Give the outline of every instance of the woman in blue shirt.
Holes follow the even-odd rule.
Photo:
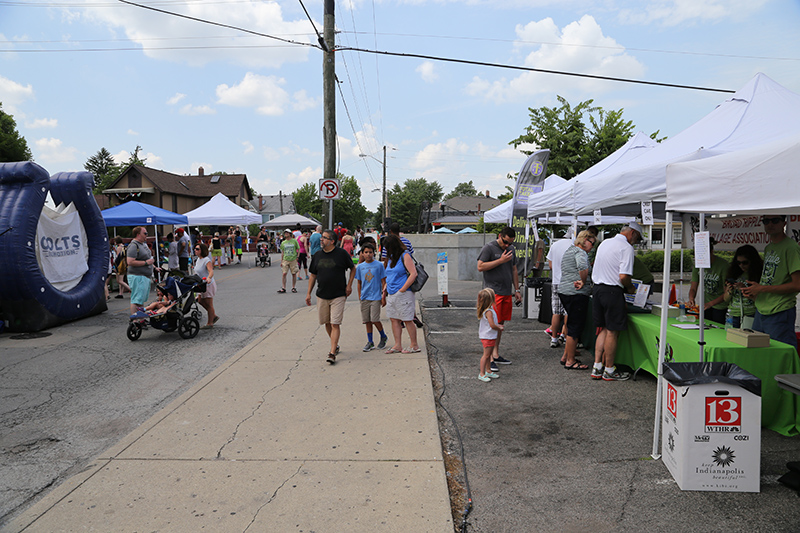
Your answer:
[[[413,321],[415,310],[415,302],[414,293],[408,290],[416,278],[416,268],[413,260],[406,250],[405,246],[397,235],[391,234],[384,241],[388,259],[386,270],[386,286],[387,296],[386,313],[391,320],[394,339],[394,345],[386,351],[387,354],[398,353],[416,353],[420,351],[417,339],[417,332]],[[410,338],[410,349],[402,349],[402,338],[403,322]]]

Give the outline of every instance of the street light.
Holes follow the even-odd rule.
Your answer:
[[[386,187],[386,144],[383,147],[383,159],[382,163],[383,171],[383,190],[382,197],[383,195],[384,217],[384,226],[386,223],[386,221],[389,217],[388,203]],[[361,153],[358,157],[369,157],[381,163],[382,162],[373,156],[366,154]],[[388,227],[383,229],[388,230]]]

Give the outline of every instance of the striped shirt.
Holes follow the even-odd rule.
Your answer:
[[[587,276],[586,282],[581,290],[575,289],[574,282],[580,280],[580,271],[590,269],[588,254],[582,249],[575,245],[571,245],[564,253],[561,260],[561,279],[558,285],[558,293],[566,295],[591,295],[591,276]]]

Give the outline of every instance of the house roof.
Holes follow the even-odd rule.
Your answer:
[[[130,165],[108,189],[114,189],[116,184],[125,176],[134,170],[138,172],[152,182],[160,192],[200,198],[210,198],[220,192],[228,197],[238,197],[241,191],[245,191],[245,199],[250,200],[250,188],[246,174],[205,175],[180,175],[139,165]]]
[[[480,211],[483,212],[493,208],[502,203],[501,201],[490,197],[479,195],[481,196],[459,196],[451,198],[442,202],[447,208],[465,213],[472,212],[476,214],[479,210],[480,205]]]
[[[284,195],[258,195],[249,202],[257,212],[264,214],[285,214],[297,212],[296,210],[293,198],[293,194],[282,194]],[[259,198],[261,201],[261,208],[259,211]],[[281,211],[281,196],[283,208]]]

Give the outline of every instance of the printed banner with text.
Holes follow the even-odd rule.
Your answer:
[[[705,228],[717,242],[714,249],[722,251],[734,251],[741,246],[749,244],[756,248],[759,252],[763,252],[765,247],[769,242],[769,238],[765,231],[759,215],[747,215],[722,218],[705,218]],[[695,215],[684,215],[683,224],[683,238],[684,248],[689,248],[693,246],[694,233],[699,231],[699,217]],[[787,225],[786,234],[793,240],[800,243],[800,214],[787,215]]]
[[[527,250],[529,256],[528,265],[528,270],[532,269],[533,263],[530,259],[534,246],[527,247],[525,227],[527,223],[528,200],[530,195],[538,192],[542,192],[546,175],[547,163],[549,159],[550,151],[546,149],[537,151],[530,155],[524,164],[517,179],[513,201],[511,226],[516,232],[515,247],[518,273],[521,281],[527,274],[525,267],[525,255]]]

